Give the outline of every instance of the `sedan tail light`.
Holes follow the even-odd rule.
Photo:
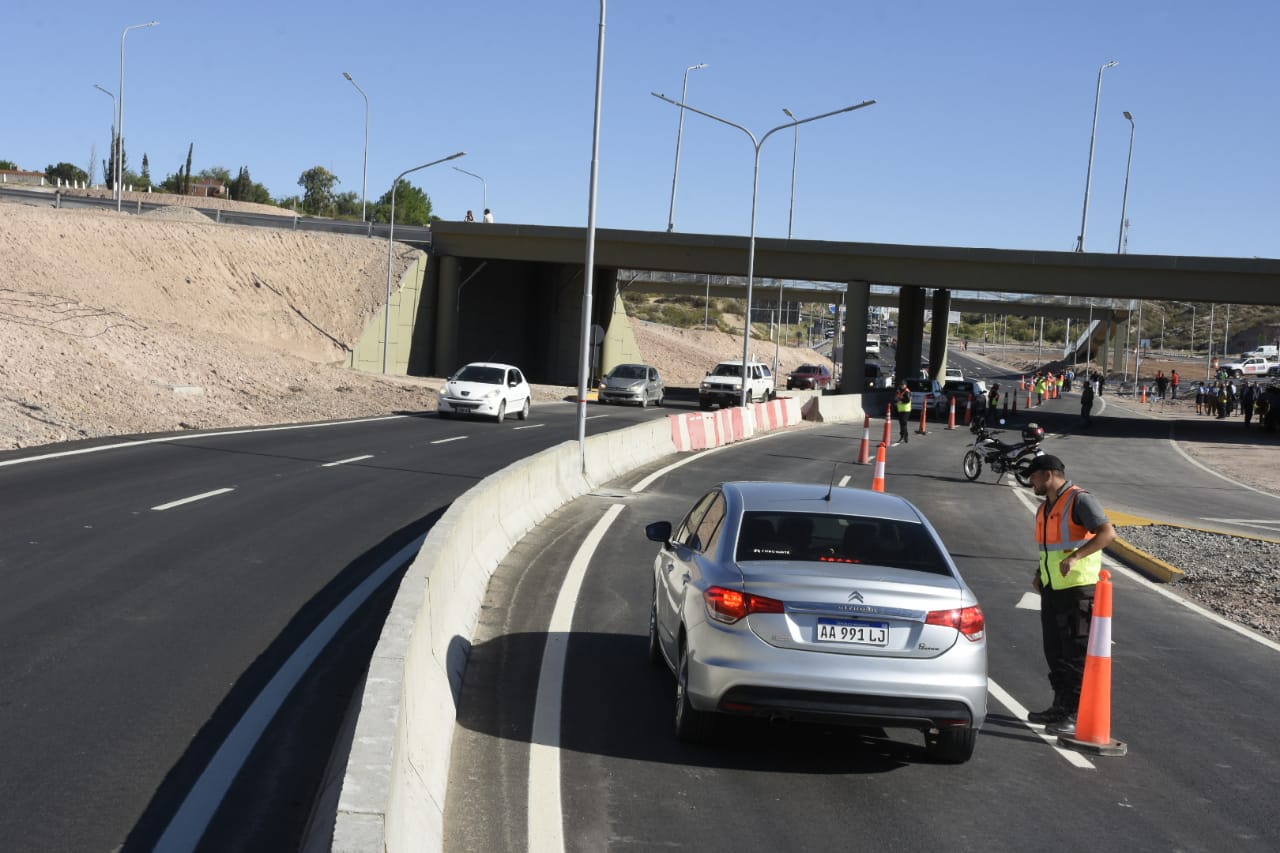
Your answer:
[[[969,607],[928,612],[926,619],[926,624],[937,625],[953,628],[958,631],[970,641],[982,640],[985,635],[985,617],[980,607],[975,605]]]
[[[711,618],[722,623],[731,624],[752,613],[784,613],[784,605],[782,601],[713,585],[705,591],[704,596],[708,614]]]

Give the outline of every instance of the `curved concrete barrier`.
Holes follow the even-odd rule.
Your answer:
[[[445,793],[458,698],[480,606],[491,575],[511,548],[530,530],[560,506],[636,468],[677,451],[677,421],[690,415],[674,415],[630,428],[588,437],[584,451],[587,472],[584,476],[577,441],[568,441],[493,473],[456,500],[433,527],[403,579],[372,658],[338,804],[332,850],[364,853],[442,850]],[[703,434],[710,447],[801,423],[799,400],[778,400],[729,415],[722,427]]]

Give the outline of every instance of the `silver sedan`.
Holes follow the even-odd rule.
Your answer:
[[[913,504],[898,496],[872,491],[795,483],[736,482],[720,484],[702,496],[675,529],[667,520],[648,525],[646,535],[662,545],[654,561],[649,633],[649,658],[666,663],[676,677],[674,733],[685,742],[703,739],[721,713],[775,719],[921,730],[930,753],[939,761],[959,763],[970,759],[986,714],[987,658],[984,614],[931,524]]]

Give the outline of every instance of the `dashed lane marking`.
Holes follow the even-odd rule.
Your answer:
[[[448,443],[460,440],[465,440],[468,436],[457,436],[453,437],[432,441],[429,443],[433,445]]]
[[[228,487],[207,492],[180,499],[152,507],[151,509],[155,511],[163,511],[216,496],[234,491],[233,488]]]
[[[321,467],[334,467],[373,458],[373,454],[367,454],[322,464]]]

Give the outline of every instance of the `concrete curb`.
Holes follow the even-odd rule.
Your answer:
[[[1182,570],[1136,547],[1118,535],[1111,545],[1105,551],[1110,556],[1154,579],[1166,583],[1181,579],[1185,574]],[[1115,526],[1151,526],[1162,523],[1153,520],[1118,511],[1106,510],[1107,516]]]

